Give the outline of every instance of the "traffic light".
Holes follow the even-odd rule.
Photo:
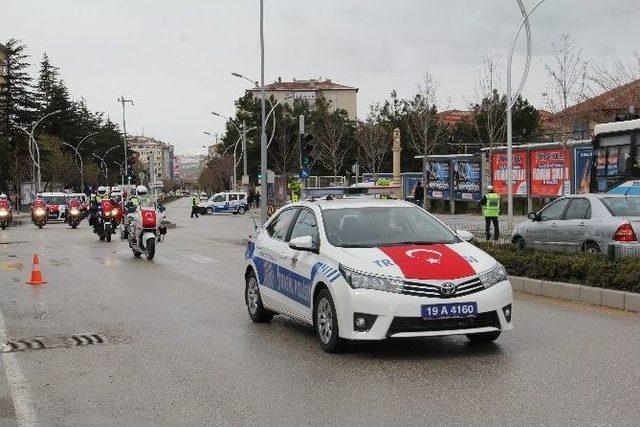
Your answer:
[[[314,149],[313,136],[310,134],[301,134],[300,138],[301,148],[301,163],[302,169],[310,170],[313,162],[313,147]]]

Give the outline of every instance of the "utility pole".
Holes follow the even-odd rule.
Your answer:
[[[267,141],[265,125],[266,125],[266,110],[265,106],[266,100],[265,93],[264,70],[264,0],[260,0],[260,42],[261,64],[261,184],[260,192],[261,208],[261,224],[264,224],[268,220],[267,207],[268,203],[267,199],[268,195],[267,188],[268,179],[267,176],[268,172],[267,163]]]
[[[131,183],[128,174],[128,158],[127,143],[126,120],[126,109],[125,107],[126,103],[130,103],[133,107],[134,104],[132,100],[127,99],[126,100],[122,94],[118,101],[122,103],[123,123],[123,127],[124,149],[124,173],[127,177],[127,183],[129,184]]]
[[[249,180],[247,169],[247,143],[246,138],[247,132],[246,127],[246,123],[243,119],[242,126],[242,147],[243,165],[243,169],[242,186],[248,186]]]
[[[305,119],[304,115],[299,115],[299,169],[302,174],[303,166],[303,142],[305,130]],[[302,178],[301,183],[301,188],[306,188],[307,179]]]

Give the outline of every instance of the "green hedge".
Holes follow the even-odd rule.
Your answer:
[[[475,245],[490,254],[505,267],[510,275],[555,281],[572,283],[603,288],[631,291],[640,293],[640,259],[631,257],[623,258],[611,262],[602,254],[551,252],[531,249],[517,250],[516,246],[511,244],[495,244],[477,241]]]

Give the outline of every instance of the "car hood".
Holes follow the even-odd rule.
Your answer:
[[[369,248],[337,248],[336,260],[347,268],[368,273],[418,280],[454,280],[474,276],[491,268],[496,264],[495,259],[470,243],[461,242],[452,244],[416,245],[392,245]]]

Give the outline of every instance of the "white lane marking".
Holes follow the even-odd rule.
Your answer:
[[[37,424],[37,418],[32,405],[32,400],[28,388],[26,380],[18,364],[15,353],[2,353],[2,358],[5,369],[6,376],[14,406],[17,424],[20,426],[32,426]],[[8,341],[3,315],[0,310],[0,342],[4,342]]]

